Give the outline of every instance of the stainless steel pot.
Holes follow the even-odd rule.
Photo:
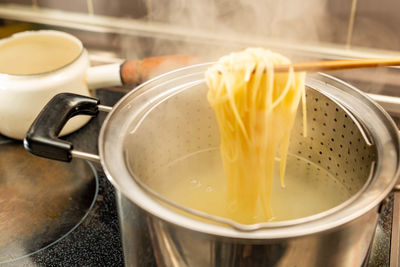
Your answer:
[[[67,161],[75,156],[100,161],[107,176],[116,189],[125,261],[127,266],[143,266],[154,261],[160,266],[360,266],[365,258],[374,233],[383,201],[395,185],[398,172],[399,152],[399,137],[396,127],[386,112],[357,89],[337,79],[321,74],[307,77],[307,106],[308,134],[306,138],[302,133],[301,119],[298,119],[292,135],[290,152],[298,157],[327,170],[351,192],[352,196],[338,206],[318,214],[295,220],[244,225],[189,209],[165,199],[154,186],[161,181],[162,171],[169,162],[188,154],[218,146],[219,142],[218,128],[213,113],[205,97],[207,90],[204,79],[204,72],[210,64],[203,64],[184,68],[160,76],[141,85],[120,100],[112,109],[98,105],[98,100],[69,94],[58,95],[48,104],[33,124],[24,141],[25,147],[33,153],[50,158]],[[67,119],[77,114],[95,115],[99,110],[111,111],[103,124],[99,138],[99,156],[73,150],[72,145],[56,138]],[[324,179],[314,172],[313,179]]]

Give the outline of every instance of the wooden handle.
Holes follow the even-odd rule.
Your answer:
[[[318,61],[316,62],[304,62],[300,63],[286,64],[278,65],[274,66],[274,72],[287,72],[291,66],[295,71],[301,72],[300,71],[310,72],[330,71],[350,69],[361,68],[365,68],[387,66],[395,66],[400,65],[400,58],[382,58],[378,59],[368,59],[346,60]]]
[[[121,78],[123,84],[128,85],[136,85],[148,80],[151,75],[157,72],[163,72],[188,65],[196,61],[195,56],[191,55],[172,55],[170,56],[152,57],[139,60],[129,60],[123,63],[120,70]]]
[[[193,63],[196,61],[196,57],[192,55],[173,55],[169,56],[153,57],[138,60],[128,60],[121,65],[120,73],[123,84],[128,85],[136,85],[148,80],[151,75],[171,70],[175,68],[182,67]],[[313,62],[303,62],[290,64],[274,65],[274,72],[287,72],[291,67],[297,72],[303,71],[308,72],[330,71],[350,69],[361,68],[365,68],[387,66],[395,66],[400,65],[400,58],[382,58],[378,59],[368,59],[346,60],[319,61]]]

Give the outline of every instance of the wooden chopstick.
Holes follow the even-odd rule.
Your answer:
[[[390,58],[368,59],[344,60],[321,61],[309,62],[304,62],[288,64],[274,65],[274,72],[287,72],[291,66],[294,70],[294,71],[298,72],[302,71],[309,72],[313,72],[330,71],[350,69],[361,68],[366,68],[386,66],[393,66],[400,65],[400,57],[396,58]]]

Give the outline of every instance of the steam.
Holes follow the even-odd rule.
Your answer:
[[[203,31],[222,36],[229,36],[236,35],[244,41],[251,43],[252,39],[261,38],[281,39],[292,42],[318,42],[320,32],[322,32],[322,25],[326,25],[328,13],[326,0],[317,0],[301,1],[293,0],[289,1],[261,0],[250,1],[244,0],[172,0],[168,1],[156,0],[147,1],[151,21],[167,23],[173,25],[184,27],[194,31]],[[218,57],[230,50],[237,50],[239,47],[232,47],[232,44],[227,44],[227,49],[220,51],[209,51],[209,49],[197,52],[209,57],[211,52],[213,57]],[[163,53],[167,49],[171,49],[168,45],[163,47],[155,45],[152,52],[156,54]],[[186,40],[186,44],[178,45],[177,50],[181,49],[190,51],[190,40]]]
[[[150,56],[159,56],[175,54],[192,54],[197,56],[200,62],[214,61],[222,56],[234,51],[238,51],[250,46],[260,46],[281,53],[295,61],[327,59],[334,59],[312,57],[308,54],[280,47],[280,44],[296,46],[301,45],[325,45],[340,44],[345,50],[352,1],[342,5],[335,5],[332,1],[322,0],[310,0],[306,1],[290,0],[285,1],[267,0],[168,0],[146,0],[148,16],[144,20],[155,24],[160,23],[184,30],[180,38],[168,40],[167,38],[147,38],[127,39],[122,44],[125,58],[142,58]],[[373,29],[372,31],[354,31],[352,35],[352,45],[357,45],[374,47],[377,42],[379,46],[389,45],[398,46],[397,43],[384,38],[380,41],[376,37],[377,31],[388,37],[393,37],[387,28],[373,20],[369,20],[356,13],[354,28]],[[373,71],[377,79],[375,84],[382,84],[387,69],[382,68]],[[377,93],[383,85],[379,85],[373,89],[368,90]],[[159,73],[169,69],[164,66],[162,71],[154,71]],[[272,40],[273,45],[268,44],[265,40]],[[347,77],[355,72],[345,72]],[[202,36],[197,39],[192,36]]]

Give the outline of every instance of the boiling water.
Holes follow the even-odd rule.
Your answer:
[[[234,203],[227,202],[225,181],[220,154],[218,149],[211,149],[191,154],[170,163],[164,167],[159,175],[156,183],[152,183],[151,187],[165,197],[184,206],[205,212],[209,214],[227,218],[246,224],[269,221],[281,221],[304,217],[325,211],[336,206],[349,198],[350,194],[344,185],[334,178],[330,173],[318,166],[304,159],[289,154],[285,179],[286,188],[281,188],[279,177],[279,163],[277,159],[275,170],[273,190],[271,201],[274,217],[266,218],[261,211],[254,218],[249,218],[236,209]]]
[[[27,35],[16,38],[12,38],[0,44],[0,73],[19,75],[30,75],[43,73],[58,69],[68,64],[78,57],[81,51],[80,45],[73,41],[65,37],[53,35]]]

